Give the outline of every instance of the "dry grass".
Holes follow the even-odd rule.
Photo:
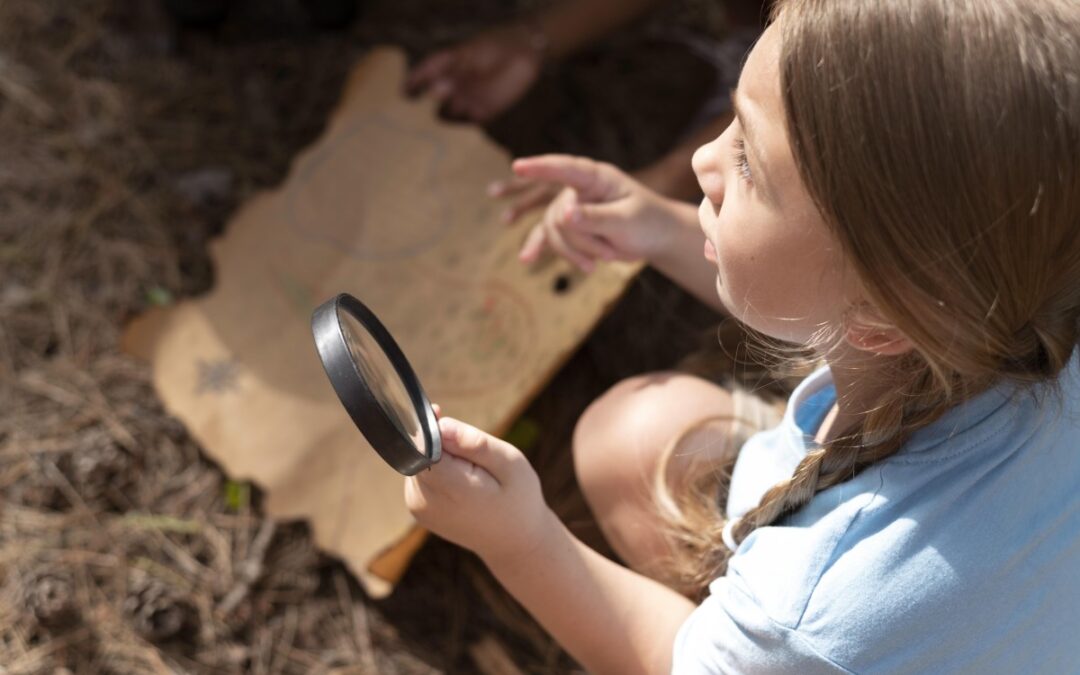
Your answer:
[[[150,306],[205,291],[213,282],[205,245],[241,201],[281,180],[292,156],[317,136],[352,58],[367,44],[391,41],[421,53],[507,14],[496,1],[466,3],[438,17],[410,3],[372,1],[352,32],[322,35],[304,27],[302,13],[288,0],[238,3],[234,16],[214,34],[178,33],[150,0],[0,0],[0,363],[0,663],[5,673],[296,673],[567,672],[573,665],[468,554],[438,541],[426,546],[394,596],[377,604],[366,597],[340,564],[317,553],[303,524],[273,524],[259,516],[259,495],[247,486],[229,482],[155,398],[147,367],[120,353],[117,339],[125,321]],[[619,59],[591,56],[546,83],[563,107],[527,108],[490,131],[517,153],[556,149],[583,152],[633,166],[649,160],[669,143],[695,102],[702,73],[668,44]],[[694,303],[653,275],[647,276],[528,412],[544,431],[534,456],[550,498],[584,537],[597,539],[571,479],[565,447],[572,421],[588,400],[623,374],[668,365],[699,340],[710,319]],[[664,19],[675,26],[715,19],[702,1]],[[661,86],[660,95],[640,97],[634,85]],[[666,98],[663,109],[649,110],[647,102]]]

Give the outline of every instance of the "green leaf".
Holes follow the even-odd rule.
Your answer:
[[[233,512],[239,512],[244,510],[250,505],[250,485],[246,482],[240,482],[229,480],[225,484],[225,493],[224,495],[226,507]]]
[[[159,286],[153,286],[146,290],[146,299],[150,304],[158,306],[167,306],[172,304],[174,300],[172,293],[166,288]]]
[[[502,438],[516,447],[523,451],[529,451],[535,446],[540,436],[540,427],[537,422],[530,418],[522,417],[517,419],[508,431],[504,434]]]

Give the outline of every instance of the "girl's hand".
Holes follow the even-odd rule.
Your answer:
[[[440,113],[452,119],[486,122],[498,116],[519,100],[535,82],[543,65],[544,52],[533,43],[530,32],[526,25],[514,23],[487,30],[460,44],[434,53],[415,66],[407,76],[406,89],[410,95],[418,95],[426,91],[440,103]]]
[[[548,246],[586,272],[591,272],[597,260],[639,261],[649,259],[666,248],[676,218],[667,200],[612,165],[580,157],[564,155],[546,155],[516,160],[512,165],[515,175],[521,178],[560,184],[564,187],[547,208],[542,219],[529,234],[519,254],[522,262],[531,263],[538,259],[544,247]]]
[[[548,206],[563,189],[562,183],[537,180],[521,176],[512,176],[506,179],[501,179],[491,182],[488,187],[488,195],[493,198],[508,200],[509,204],[501,215],[503,222],[508,224],[512,223],[528,212]]]
[[[555,529],[558,521],[543,499],[539,480],[530,463],[517,448],[476,428],[451,418],[441,418],[439,422],[443,446],[443,458],[428,470],[405,480],[405,503],[420,524],[442,537],[473,551],[489,562],[515,559],[536,550]]]

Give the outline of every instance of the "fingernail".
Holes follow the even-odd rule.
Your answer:
[[[502,181],[494,181],[489,183],[487,187],[487,192],[488,196],[495,197],[499,196],[503,192],[504,186]]]
[[[501,213],[501,218],[503,222],[508,224],[514,221],[514,212],[511,210],[506,210]]]

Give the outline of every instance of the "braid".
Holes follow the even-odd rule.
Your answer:
[[[810,451],[795,469],[792,476],[776,484],[765,493],[758,505],[736,522],[732,532],[735,541],[740,544],[753,530],[773,523],[805,505],[819,492],[853,478],[869,466],[894,454],[900,450],[914,432],[937,419],[952,406],[929,364],[924,362],[908,371],[912,373],[899,391],[893,390],[884,395],[874,408],[866,412],[854,430],[829,442],[820,448]],[[903,362],[910,363],[917,357],[909,357]]]

